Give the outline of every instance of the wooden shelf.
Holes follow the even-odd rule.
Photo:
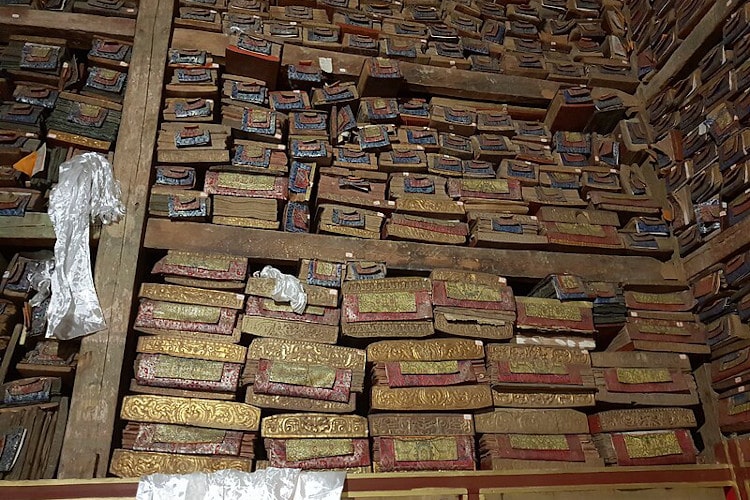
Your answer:
[[[400,66],[408,89],[414,92],[427,92],[433,95],[471,99],[490,100],[508,103],[518,103],[527,106],[537,106],[546,107],[560,88],[560,83],[518,76],[484,73],[401,62]],[[286,44],[282,56],[282,64],[287,65],[296,63],[301,60],[329,58],[333,65],[333,74],[358,76],[366,57],[359,55]],[[199,49],[208,51],[222,61],[231,37],[227,35],[175,27],[172,43],[173,47],[185,49]]]
[[[55,232],[48,214],[36,212],[28,212],[22,217],[3,217],[0,226],[0,244],[9,246],[20,247],[53,247],[56,240]],[[100,237],[100,226],[92,226],[90,234],[91,243],[95,243]]]
[[[541,492],[593,490],[644,490],[653,488],[713,488],[720,492],[725,488],[734,487],[732,469],[727,465],[691,465],[685,466],[585,468],[574,471],[491,471],[465,472],[427,472],[349,475],[344,486],[344,498],[360,498],[364,497],[397,498],[396,493],[451,498],[463,494],[470,499],[479,499],[481,494],[504,493],[529,493],[531,498],[538,499]],[[48,500],[65,498],[134,499],[138,484],[136,480],[111,479],[88,481],[7,481],[0,485],[0,494],[15,500]],[[638,491],[633,491],[633,499],[639,498]],[[439,492],[450,493],[445,497],[440,496]]]
[[[175,222],[165,219],[150,219],[147,224],[144,247],[155,249],[176,249],[200,252],[223,252],[275,263],[296,263],[302,258],[314,258],[333,261],[358,260],[370,260],[385,261],[389,268],[412,271],[428,271],[436,267],[451,268],[491,272],[508,277],[521,277],[540,279],[552,273],[571,272],[590,280],[617,281],[630,284],[654,286],[674,286],[684,284],[675,273],[674,266],[649,257],[580,254],[531,250],[512,250],[440,245],[401,241],[360,239],[318,234],[292,233],[190,222]]]
[[[713,265],[720,262],[735,253],[750,245],[750,218],[745,218],[737,224],[724,230],[700,247],[694,252],[683,259],[683,266],[687,277],[691,278]]]
[[[680,73],[687,65],[696,63],[703,55],[700,50],[710,37],[720,29],[728,15],[736,9],[742,2],[741,0],[716,1],[701,21],[679,45],[664,64],[647,84],[641,86],[643,98],[648,102],[669,84],[674,76]]]
[[[132,41],[135,34],[136,20],[77,13],[45,11],[19,7],[0,7],[0,38],[4,38],[9,34],[55,37],[66,39],[73,48],[90,49],[92,37],[99,36]]]

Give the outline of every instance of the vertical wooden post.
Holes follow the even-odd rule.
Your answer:
[[[120,182],[127,213],[121,223],[102,229],[95,271],[95,284],[107,323],[107,329],[84,338],[81,346],[70,412],[58,474],[58,478],[80,478],[103,477],[107,472],[118,402],[121,373],[129,325],[131,304],[134,296],[135,276],[144,227],[154,146],[159,116],[164,75],[174,7],[173,0],[151,0],[140,4],[124,109],[114,160],[115,175]]]

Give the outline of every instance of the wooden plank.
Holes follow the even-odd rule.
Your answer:
[[[719,426],[719,419],[717,403],[717,395],[712,388],[711,383],[711,371],[709,363],[704,363],[695,370],[694,374],[703,411],[704,417],[704,423],[699,430],[703,443],[704,449],[701,454],[705,463],[712,463],[716,461],[715,450],[715,446],[722,441],[722,435]]]
[[[713,488],[732,486],[732,470],[729,465],[707,465],[585,468],[574,471],[544,471],[408,472],[396,474],[364,474],[348,475],[343,491],[350,496],[363,492],[378,492],[428,489],[432,490],[464,488],[473,494],[481,492],[519,491],[590,490],[606,491],[613,488],[634,490],[658,487],[680,487]],[[134,498],[137,490],[138,481],[134,479],[101,479],[90,481],[1,481],[0,494],[15,500],[49,500],[67,498]]]
[[[665,286],[682,284],[680,280],[672,278],[661,262],[649,257],[632,256],[590,255],[527,250],[513,250],[478,248],[383,240],[368,240],[327,235],[292,233],[188,222],[174,222],[164,219],[150,219],[147,225],[144,247],[159,249],[176,249],[203,252],[220,252],[244,256],[269,263],[295,263],[302,258],[317,258],[336,261],[355,260],[384,260],[390,268],[411,271],[427,271],[439,267],[491,272],[510,277],[540,279],[551,273],[573,272],[591,280],[612,281],[641,285]]]
[[[683,259],[683,264],[685,271],[686,277],[694,277],[709,267],[727,258],[749,246],[750,246],[750,218],[746,218],[735,225],[725,229],[694,252]]]
[[[0,39],[12,34],[42,36],[63,38],[69,41],[71,48],[90,49],[93,36],[104,36],[129,41],[133,40],[136,30],[136,20],[132,19],[102,16],[78,13],[45,11],[19,7],[0,7]]]
[[[53,247],[56,239],[55,232],[48,214],[41,212],[28,212],[22,217],[3,217],[0,226],[0,243],[10,246],[35,247]],[[90,235],[90,239],[93,243],[99,239],[100,231],[100,226],[92,226]]]
[[[422,92],[442,96],[521,104],[525,106],[547,106],[560,87],[560,83],[517,76],[475,72],[453,68],[443,68],[405,62],[401,62],[401,67],[408,89],[413,92]],[[292,64],[301,60],[329,58],[333,65],[333,75],[359,75],[366,56],[286,44],[282,54],[282,64]],[[207,50],[221,62],[230,39],[227,35],[180,28],[175,28],[172,45],[177,48]]]
[[[724,20],[743,2],[740,0],[728,0],[724,1],[717,1],[699,23],[679,45],[666,62],[656,73],[646,86],[642,85],[643,97],[648,102],[669,84],[671,79],[685,68],[692,68],[703,54],[700,48],[723,26]]]
[[[123,117],[114,160],[115,176],[120,180],[127,213],[120,223],[103,228],[95,271],[95,282],[107,324],[107,329],[84,338],[81,345],[69,419],[58,477],[63,478],[85,478],[106,476],[110,454],[131,305],[134,295],[135,276],[146,211],[154,144],[160,111],[161,95],[174,5],[171,0],[141,2]]]

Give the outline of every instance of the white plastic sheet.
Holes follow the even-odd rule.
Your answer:
[[[277,302],[290,302],[292,309],[295,313],[300,314],[304,312],[307,302],[307,295],[302,286],[301,282],[297,277],[281,273],[279,270],[270,266],[266,266],[259,272],[255,272],[252,276],[266,278],[273,278],[276,280],[272,298]]]
[[[140,479],[136,500],[143,500],[340,500],[346,475],[344,472],[305,472],[295,469],[269,468],[250,473],[233,470],[224,470],[212,473],[195,473],[183,475],[173,475],[157,474],[146,476]]]
[[[120,200],[120,185],[114,178],[111,164],[105,157],[97,153],[83,153],[60,165],[58,185],[51,191],[48,211],[57,237],[54,249],[55,267],[51,277],[51,297],[47,313],[47,338],[70,339],[99,331],[106,327],[93,282],[89,242],[89,223],[99,218],[104,225],[119,221],[126,211]]]

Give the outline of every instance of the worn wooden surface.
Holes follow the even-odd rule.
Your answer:
[[[745,218],[737,224],[726,229],[684,259],[683,264],[686,276],[691,277],[695,276],[704,270],[713,265],[750,246],[750,218]]]
[[[271,263],[295,263],[302,258],[317,258],[336,261],[355,260],[384,260],[389,268],[413,271],[428,271],[436,267],[455,268],[490,272],[509,277],[540,279],[551,273],[571,272],[591,280],[616,281],[641,285],[661,285],[680,284],[680,279],[670,279],[671,268],[650,257],[593,255],[525,250],[509,250],[426,244],[414,242],[358,239],[327,235],[291,233],[187,222],[174,222],[164,219],[152,219],[148,221],[144,244],[146,248],[166,249],[170,248],[203,252],[221,252],[249,257]]]
[[[121,183],[127,214],[118,224],[106,227],[102,231],[95,273],[95,283],[108,328],[84,338],[81,346],[69,419],[59,471],[59,478],[86,478],[106,476],[118,401],[120,379],[134,289],[135,275],[146,210],[154,144],[159,116],[166,58],[174,5],[171,0],[153,0],[141,3],[124,110],[114,161],[115,176]]]
[[[711,369],[709,363],[704,363],[695,370],[694,375],[696,382],[704,416],[704,424],[700,427],[699,432],[703,441],[704,449],[701,455],[706,463],[712,463],[716,460],[715,453],[715,446],[721,442],[722,436],[719,426],[719,420],[717,404],[717,395],[713,390],[711,384]]]
[[[650,100],[669,84],[671,79],[689,65],[695,65],[704,53],[700,50],[706,42],[722,27],[727,16],[743,3],[741,0],[716,1],[706,15],[701,19],[699,23],[679,45],[666,62],[646,85],[641,85],[643,97],[646,101]]]
[[[72,48],[90,49],[92,36],[103,36],[128,41],[133,40],[136,29],[136,20],[124,18],[107,17],[87,14],[64,12],[52,12],[19,7],[0,7],[0,39],[5,38],[9,34],[55,37],[67,39]]]
[[[393,497],[398,498],[402,492],[410,490],[418,496],[420,491],[455,493],[457,489],[467,490],[469,499],[480,499],[482,494],[532,494],[566,491],[596,490],[601,493],[599,498],[611,498],[606,493],[615,490],[630,490],[632,496],[618,496],[614,498],[640,499],[640,491],[658,488],[688,488],[692,491],[716,489],[733,486],[731,468],[726,465],[689,465],[679,466],[582,468],[575,471],[531,471],[421,472],[349,475],[345,483],[343,498],[362,498],[366,497],[389,498],[388,493],[394,492]],[[0,494],[15,500],[49,500],[65,498],[104,498],[108,499],[135,498],[138,480],[101,479],[90,481],[0,481]],[[707,497],[663,497],[684,500],[703,500]],[[545,497],[521,496],[525,500]]]
[[[45,212],[28,212],[22,217],[3,217],[2,224],[0,224],[0,243],[4,245],[22,247],[53,247],[56,239],[55,233],[48,214]],[[91,228],[90,237],[93,243],[99,239],[100,233],[99,225]]]

